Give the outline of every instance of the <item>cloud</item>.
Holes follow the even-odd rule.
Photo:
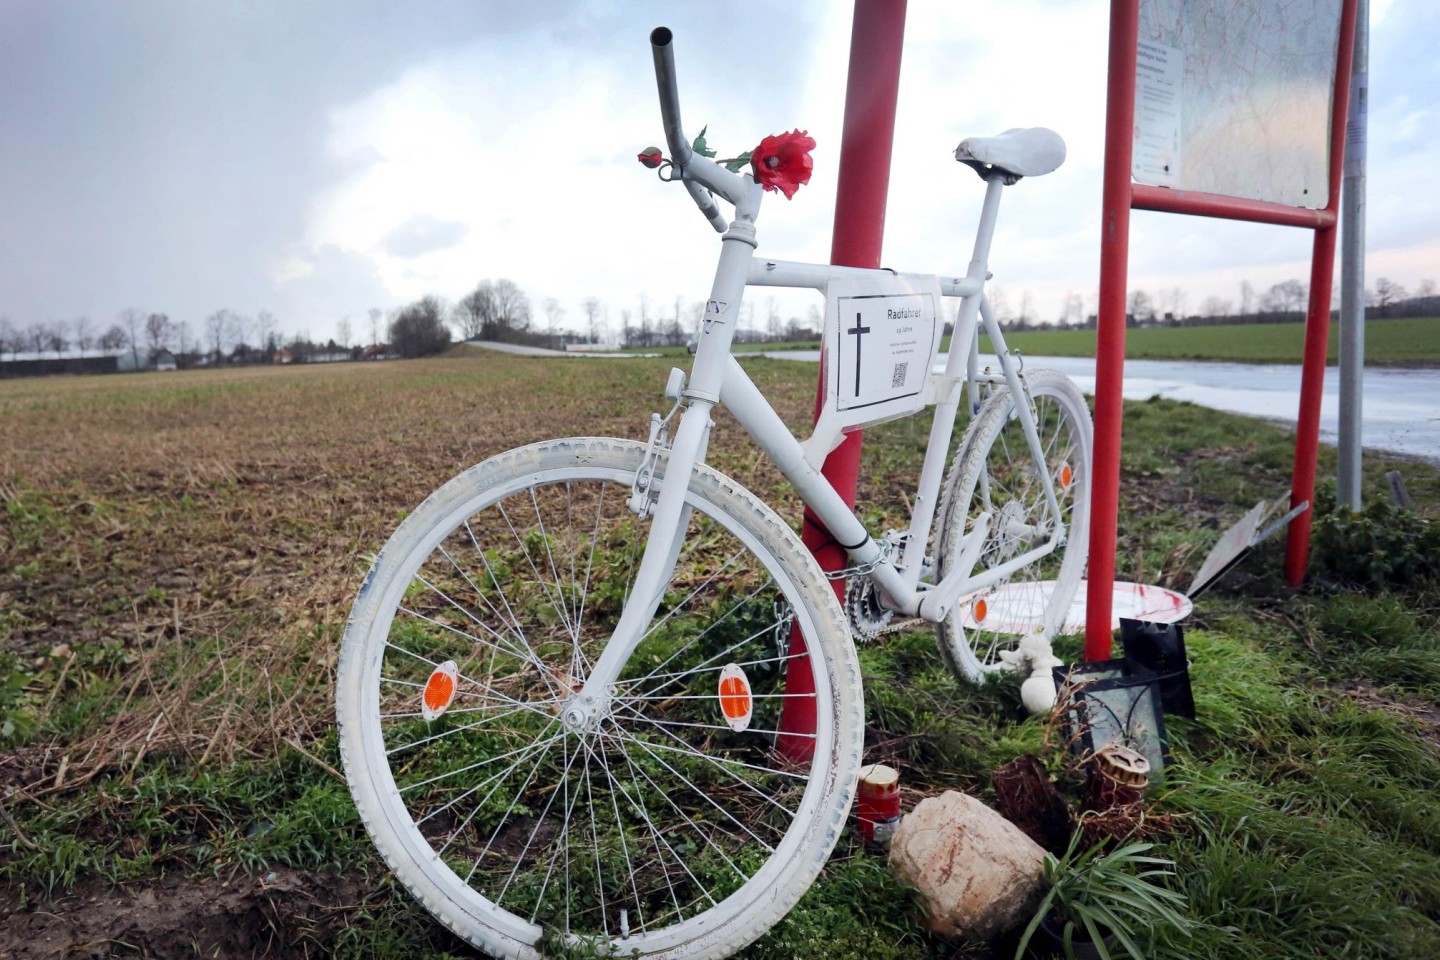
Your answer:
[[[0,311],[19,321],[84,313],[103,318],[129,303],[197,318],[222,305],[329,323],[355,310],[393,306],[432,293],[454,300],[484,278],[511,278],[538,300],[555,297],[575,325],[590,295],[619,310],[708,297],[718,244],[685,195],[633,162],[635,151],[662,139],[646,34],[658,22],[673,28],[685,125],[727,153],[745,150],[767,134],[800,126],[817,138],[815,179],[790,202],[768,197],[759,225],[762,256],[828,260],[838,181],[851,11],[827,2],[583,3],[555,0],[508,6],[457,0],[420,0],[402,10],[381,0],[345,4],[197,5],[180,0],[155,0],[138,8],[22,5],[0,38],[0,139],[13,146],[0,173]],[[1017,126],[1049,125],[1066,137],[1070,157],[1059,171],[1006,190],[991,266],[1013,301],[1030,289],[1040,316],[1055,316],[1068,290],[1087,294],[1097,286],[1108,12],[1104,0],[910,0],[883,261],[906,270],[953,272],[967,264],[983,187],[950,157],[957,140]],[[1368,249],[1405,286],[1438,273],[1425,259],[1436,247],[1440,202],[1422,187],[1440,166],[1440,147],[1425,135],[1436,123],[1434,46],[1440,39],[1440,6],[1429,0],[1372,0]],[[1195,304],[1212,292],[1233,296],[1236,272],[1261,288],[1290,277],[1308,257],[1308,234],[1299,230],[1141,213],[1131,227],[1133,285],[1184,284]],[[775,291],[782,316],[803,315],[813,295]]]
[[[273,280],[269,297],[276,305],[275,313],[283,329],[294,332],[305,331],[320,339],[328,338],[335,322],[348,315],[355,321],[355,331],[363,331],[358,319],[368,315],[369,309],[391,307],[396,301],[381,279],[375,263],[370,257],[326,243],[309,256],[287,262]]]
[[[404,259],[411,259],[455,246],[463,240],[469,231],[469,227],[464,223],[457,221],[441,221],[426,215],[414,217],[392,230],[382,241],[383,250],[391,255]]]

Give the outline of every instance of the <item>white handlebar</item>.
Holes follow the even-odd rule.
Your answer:
[[[744,194],[744,182],[742,178],[694,152],[684,134],[680,119],[678,91],[672,46],[673,36],[671,29],[662,26],[654,29],[650,36],[664,130],[673,166],[700,210],[717,232],[725,232],[729,225],[711,196],[712,191],[734,204]]]

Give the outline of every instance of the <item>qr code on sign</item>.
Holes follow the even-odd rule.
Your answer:
[[[908,361],[896,363],[893,370],[891,388],[899,388],[904,386],[906,380],[908,369]]]

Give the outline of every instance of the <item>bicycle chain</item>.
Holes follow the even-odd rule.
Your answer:
[[[846,591],[845,604],[846,619],[852,635],[857,643],[873,643],[881,638],[925,622],[921,617],[894,620],[894,612],[881,608],[873,582],[861,575],[851,579]]]

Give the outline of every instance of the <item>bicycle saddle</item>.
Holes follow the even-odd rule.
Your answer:
[[[1063,139],[1049,128],[1013,128],[993,137],[977,137],[964,139],[955,150],[957,160],[974,168],[981,177],[988,180],[996,171],[1003,175],[1007,186],[1026,176],[1039,176],[1056,170],[1064,161],[1066,152]]]

